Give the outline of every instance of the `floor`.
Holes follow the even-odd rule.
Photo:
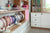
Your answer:
[[[46,30],[40,29],[33,29],[33,28],[29,30],[29,33],[50,33],[50,30]]]

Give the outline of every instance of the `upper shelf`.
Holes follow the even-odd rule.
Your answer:
[[[32,6],[35,6],[40,5],[42,4],[32,4]]]
[[[11,13],[19,11],[26,11],[22,9],[19,10],[15,10],[5,11],[0,11],[0,14],[9,13]]]
[[[49,11],[42,11],[40,12],[30,12],[33,13],[50,13]]]
[[[27,1],[25,0],[22,1],[29,2],[28,0]]]

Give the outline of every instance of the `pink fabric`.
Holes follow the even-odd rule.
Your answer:
[[[29,11],[28,7],[29,9],[28,5],[23,5],[24,8],[26,8],[25,13],[25,20],[28,21],[29,19]]]
[[[12,18],[9,16],[11,22],[12,24]]]
[[[29,8],[28,5],[23,5],[22,7],[26,8],[27,10]]]
[[[29,10],[27,8],[25,11],[25,20],[28,21],[29,19]]]
[[[9,21],[8,17],[5,17],[5,18],[7,21],[7,27],[9,25]]]

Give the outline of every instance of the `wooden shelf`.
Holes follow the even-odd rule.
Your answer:
[[[33,7],[33,5],[37,6],[37,5],[41,6],[41,4],[32,4]]]
[[[26,1],[24,0],[22,1],[28,2],[30,1]]]
[[[27,21],[23,21],[22,23],[21,21],[21,25],[14,25],[7,29],[10,29],[11,30],[10,33],[12,32],[19,27]],[[12,29],[12,27],[13,27],[13,28]]]
[[[25,1],[29,1],[27,0],[22,0]]]
[[[14,31],[16,30],[14,29],[16,29],[26,22],[25,19],[25,9],[21,8],[23,9],[19,8],[20,10],[12,10],[0,11],[0,14],[12,13],[16,12],[15,13],[18,11],[20,12],[21,10],[23,14],[24,14],[24,18],[20,21],[21,25],[14,25],[9,27],[8,29],[12,30],[10,32],[10,33]],[[21,4],[22,0],[14,0],[13,2],[13,6],[17,6],[21,7]],[[29,1],[28,0],[26,1],[24,0],[24,4],[26,5],[30,4],[28,3]],[[6,27],[6,29],[7,29],[7,28]]]
[[[32,27],[30,28],[41,29],[46,30],[50,30],[50,28],[46,28],[38,27]]]
[[[33,13],[50,13],[50,12],[40,11],[42,12],[30,12]]]
[[[16,10],[4,11],[0,11],[0,14],[9,13],[11,13],[19,11],[26,11],[21,9],[20,10]]]
[[[40,12],[33,12],[33,11],[30,13],[42,13]]]

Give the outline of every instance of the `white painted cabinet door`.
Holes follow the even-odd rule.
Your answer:
[[[40,27],[41,17],[41,13],[31,13],[31,27]]]
[[[41,27],[46,28],[50,28],[50,13],[43,13],[41,16]]]

